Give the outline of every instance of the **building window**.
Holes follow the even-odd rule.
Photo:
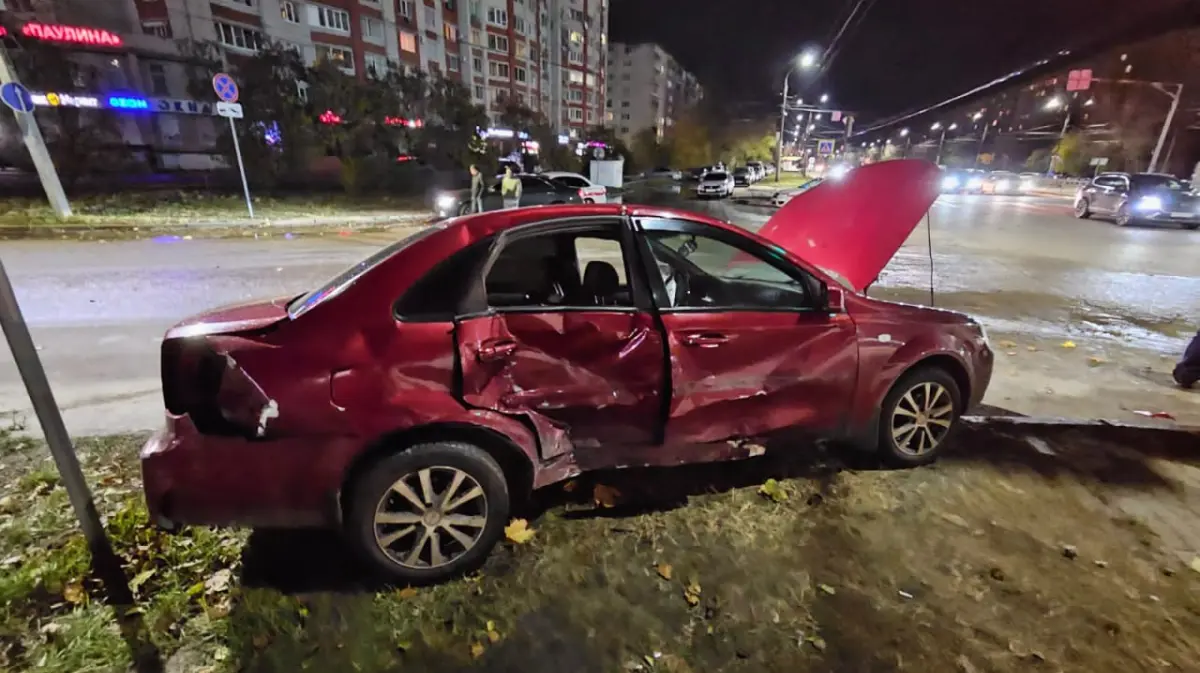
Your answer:
[[[580,32],[576,31],[571,31],[569,37],[570,42],[578,44],[582,42],[582,36]]]
[[[460,70],[461,62],[459,56],[454,54],[446,54],[446,66],[447,70],[456,72]]]
[[[148,67],[148,71],[150,76],[151,92],[156,96],[169,96],[170,94],[166,73],[165,66],[159,63],[151,63]]]
[[[472,62],[473,70],[477,72],[482,72],[483,68],[483,60],[479,57],[473,57]]]
[[[300,16],[294,1],[292,0],[281,0],[281,15],[284,20],[291,23],[300,23]]]
[[[400,50],[416,54],[417,49],[416,44],[416,38],[415,34],[403,31],[400,31]]]
[[[328,62],[346,72],[351,74],[355,71],[353,54],[351,50],[345,48],[329,45],[315,44],[317,63]]]
[[[568,62],[575,64],[582,64],[582,54],[580,50],[570,49],[568,52]]]
[[[522,17],[516,16],[513,21],[514,27],[514,31],[519,34],[526,34],[526,25],[524,20]]]
[[[348,11],[317,5],[309,5],[309,24],[316,27],[332,32],[350,33],[350,15]]]
[[[172,37],[172,32],[169,24],[165,21],[146,21],[142,23],[142,29],[144,34],[164,38],[168,38]]]
[[[364,15],[361,19],[363,39],[366,41],[383,44],[385,40],[385,32],[386,28],[384,22],[380,19]]]
[[[366,72],[369,76],[381,79],[387,75],[389,68],[387,57],[383,55],[369,52],[364,52],[364,63]]]
[[[580,108],[569,108],[568,112],[569,114],[569,119],[574,122],[581,122],[583,119],[583,110]]]
[[[483,85],[474,85],[473,91],[475,99],[483,100],[485,95],[485,91]]]
[[[584,80],[583,73],[575,70],[568,70],[568,81],[573,84],[582,84]]]
[[[361,4],[364,4],[369,6],[380,7],[381,3],[381,0],[359,0]]]
[[[438,23],[438,17],[436,13],[431,11],[425,12],[426,24],[427,28],[431,29],[436,31]]]
[[[585,77],[585,82],[586,86],[590,87],[594,87],[596,84],[596,79],[595,75],[591,74],[587,74]]]
[[[518,41],[515,46],[515,54],[516,58],[521,59],[526,59],[528,56],[528,44],[523,41]]]
[[[413,0],[399,0],[398,9],[397,11],[399,16],[410,21],[414,18],[414,7]]]
[[[489,75],[493,77],[503,78],[507,79],[510,75],[509,65],[506,63],[491,61],[489,64]]]
[[[509,49],[509,43],[507,37],[490,34],[489,33],[487,41],[488,48],[492,50],[505,52],[507,53]]]
[[[525,68],[521,67],[514,67],[514,77],[515,81],[525,83],[523,82],[527,82],[527,73]]]
[[[451,23],[445,23],[443,27],[443,31],[446,41],[458,41],[459,38],[458,27]]]
[[[241,5],[253,8],[255,4],[254,0],[224,0],[229,4]]]
[[[577,89],[573,89],[568,91],[568,100],[571,102],[582,102],[583,98],[583,92]]]
[[[508,15],[506,9],[489,8],[487,12],[487,22],[490,24],[501,27],[508,27]]]
[[[218,42],[228,47],[251,52],[260,51],[263,45],[263,36],[261,32],[249,28],[218,22],[214,22]]]

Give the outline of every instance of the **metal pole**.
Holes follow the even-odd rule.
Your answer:
[[[943,149],[944,142],[947,131],[947,127],[943,127],[939,142],[936,156],[935,163],[939,165],[941,164],[941,160]]]
[[[234,120],[231,116],[229,120],[235,151],[244,192],[245,199],[250,219],[254,219],[254,213],[252,204],[242,157],[240,150],[240,146]]]
[[[71,503],[91,550],[111,549],[90,491],[84,479],[75,451],[50,387],[47,377],[17,302],[9,277],[0,260],[0,324],[43,431],[49,449],[56,464]]]
[[[57,217],[64,219],[72,215],[71,208],[33,113],[18,112],[14,110],[14,114],[46,195]],[[8,59],[6,48],[0,45],[0,84],[18,81],[14,70]]]
[[[1062,128],[1060,132],[1060,139],[1065,137],[1068,131],[1069,125],[1071,118],[1071,111],[1069,107],[1068,108],[1064,120]]]
[[[1176,92],[1172,98],[1172,103],[1156,144],[1152,154],[1149,167],[1147,172],[1155,172],[1158,167],[1158,161],[1167,137],[1172,126],[1174,117],[1176,113],[1182,94],[1183,85],[1179,84]],[[1157,88],[1170,95],[1163,87],[1159,86]]]
[[[982,151],[984,143],[985,142],[989,126],[985,121],[985,125],[981,135],[980,141],[977,150],[976,156],[974,160],[974,167],[978,168],[979,161],[979,157]]]
[[[777,145],[777,159],[775,169],[775,182],[780,182],[780,174],[783,157],[783,140],[786,126],[787,116],[787,105],[789,81],[792,70],[790,68],[785,75],[783,86],[783,98],[781,104],[781,109],[780,130]]]

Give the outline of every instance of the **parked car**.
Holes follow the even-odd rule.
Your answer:
[[[1027,172],[1019,174],[1018,179],[1018,192],[1025,194],[1031,194],[1038,186],[1042,176],[1040,174]]]
[[[749,186],[756,180],[754,171],[752,168],[745,166],[735,168],[732,174],[734,180],[735,186]]]
[[[577,173],[562,171],[546,171],[539,174],[539,175],[557,184],[578,190],[579,197],[583,203],[607,203],[607,190],[605,186],[596,184],[586,177]]]
[[[961,413],[983,399],[995,359],[982,326],[961,313],[869,298],[864,294],[936,198],[936,168],[924,162],[900,159],[861,168],[835,189],[811,191],[786,205],[756,234],[697,213],[648,206],[584,205],[516,209],[447,220],[394,243],[305,294],[214,309],[184,321],[165,333],[160,356],[167,425],[141,449],[143,486],[151,521],[168,530],[187,524],[333,527],[379,572],[401,582],[438,581],[479,566],[502,535],[514,504],[539,489],[592,470],[738,459],[760,454],[768,445],[795,451],[794,433],[837,438],[902,467],[930,463],[942,453]]]
[[[699,181],[710,169],[710,167],[695,167],[688,169],[685,173],[685,177],[690,180]]]
[[[733,175],[724,171],[709,171],[701,180],[696,188],[697,197],[704,198],[714,197],[719,198],[723,198],[731,196],[735,188],[735,179]]]
[[[1088,218],[1095,214],[1111,216],[1117,225],[1122,226],[1148,222],[1163,222],[1174,223],[1192,231],[1200,227],[1200,197],[1180,180],[1170,175],[1153,173],[1135,173],[1107,172],[1100,174],[1078,188],[1075,198],[1075,215],[1080,218]]]
[[[985,177],[980,188],[981,193],[994,195],[1011,194],[1017,191],[1019,183],[1019,178],[1014,172],[998,170],[990,173]]]
[[[747,166],[750,170],[755,182],[762,180],[765,177],[766,171],[764,164],[760,161],[747,161]]]
[[[648,179],[657,178],[675,180],[682,180],[683,176],[681,171],[671,169],[667,167],[659,167],[644,173],[644,177]]]
[[[580,189],[533,174],[521,174],[517,176],[522,184],[522,192],[520,202],[522,206],[558,204],[583,203]],[[471,208],[469,189],[442,192],[435,199],[435,213],[438,218],[446,218],[469,213]],[[485,193],[483,205],[485,211],[498,210],[503,209],[503,199],[501,195],[501,184],[498,178]]]
[[[772,206],[781,207],[797,195],[806,192],[822,183],[822,178],[815,178],[798,187],[775,192],[772,197]]]

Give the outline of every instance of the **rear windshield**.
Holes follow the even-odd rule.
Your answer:
[[[444,228],[444,226],[431,226],[387,246],[345,270],[323,285],[292,300],[287,307],[289,318],[294,319],[325,301],[342,293],[365,274],[400,251]]]
[[[727,179],[728,175],[723,172],[713,172],[706,175],[705,179],[714,180],[723,180]]]

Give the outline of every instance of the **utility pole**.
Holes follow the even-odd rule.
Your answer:
[[[977,148],[976,156],[974,162],[974,166],[978,168],[979,161],[979,157],[982,152],[983,146],[987,136],[989,125],[985,121],[979,144]]]
[[[787,118],[787,109],[789,82],[791,72],[790,68],[788,72],[785,76],[783,84],[783,95],[781,103],[780,126],[777,144],[777,149],[775,167],[775,183],[780,182],[780,174],[783,157],[783,142]]]
[[[58,217],[64,219],[71,216],[72,211],[47,148],[33,112],[21,112],[13,110],[23,138],[51,206]],[[19,83],[15,71],[8,58],[6,49],[0,44],[0,85],[14,83]]]
[[[1169,133],[1182,96],[1183,84],[1177,84],[1177,89],[1173,95],[1161,84],[1153,84],[1154,88],[1172,97],[1172,102],[1167,116],[1152,154],[1148,170],[1148,172],[1155,172],[1158,167],[1159,159],[1167,137]]]

